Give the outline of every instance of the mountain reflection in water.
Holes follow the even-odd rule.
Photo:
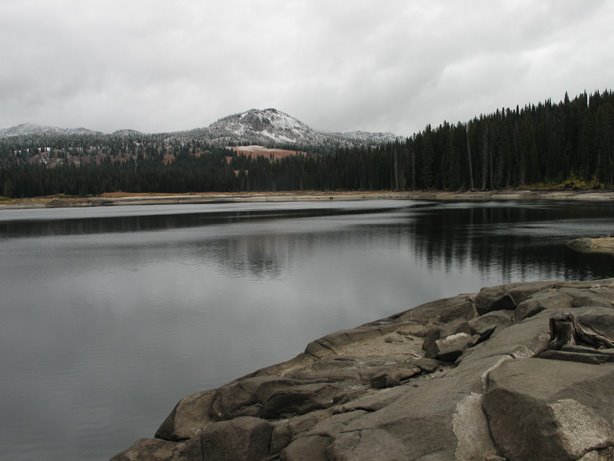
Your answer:
[[[150,436],[182,395],[217,386],[256,369],[291,357],[302,351],[308,341],[335,330],[349,328],[434,299],[508,281],[613,277],[614,259],[608,255],[577,253],[567,248],[564,242],[575,237],[607,235],[614,229],[614,206],[606,204],[551,203],[442,203],[403,201],[328,202],[109,207],[85,209],[0,210],[0,349],[8,353],[0,354],[0,407],[9,425],[0,434],[5,459],[106,459],[136,439]]]

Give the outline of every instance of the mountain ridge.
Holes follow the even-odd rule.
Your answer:
[[[21,123],[21,124],[0,130],[0,137],[6,137],[51,134],[76,135],[103,135],[104,133],[81,127],[75,128],[66,128],[28,123]]]
[[[194,139],[203,139],[214,145],[220,146],[238,144],[287,145],[303,146],[308,145],[338,145],[381,144],[402,138],[390,132],[368,132],[364,131],[332,132],[316,130],[305,123],[275,108],[266,109],[252,109],[220,118],[206,127],[163,133],[143,133],[139,131],[128,129],[117,130],[112,133],[105,133],[84,128],[64,128],[27,123],[22,124],[0,130],[0,138],[6,138],[22,136],[53,135],[132,136],[164,135],[167,137],[185,140]]]

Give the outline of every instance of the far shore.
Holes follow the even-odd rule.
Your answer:
[[[584,191],[552,190],[501,190],[499,191],[468,191],[458,192],[436,191],[300,191],[278,192],[217,192],[168,194],[162,193],[129,193],[117,192],[85,197],[60,195],[14,199],[0,198],[0,209],[108,206],[175,204],[193,204],[247,202],[276,202],[346,200],[373,200],[380,199],[403,200],[454,201],[532,201],[539,200],[601,202],[614,201],[614,191],[602,191],[588,190]]]

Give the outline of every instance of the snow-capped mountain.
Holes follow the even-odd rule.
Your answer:
[[[39,125],[30,123],[24,123],[16,126],[4,129],[0,129],[0,137],[24,136],[33,135],[57,134],[66,135],[102,135],[103,133],[83,128],[63,128]]]
[[[290,146],[329,146],[372,145],[393,141],[400,138],[391,133],[372,133],[361,131],[357,131],[341,133],[327,132],[315,130],[304,123],[289,115],[273,108],[261,110],[253,109],[241,113],[228,116],[218,120],[207,127],[185,131],[162,134],[166,138],[173,138],[187,141],[191,139],[202,139],[213,145],[222,146],[237,145]],[[69,129],[25,123],[17,126],[5,129],[0,129],[0,138],[23,136],[58,135],[103,135],[103,133],[82,128]],[[124,129],[113,132],[110,136],[131,138],[148,135],[137,131]]]
[[[306,124],[291,116],[274,108],[261,110],[255,109],[225,117],[213,123],[206,128],[197,129],[187,132],[190,136],[207,138],[211,143],[221,145],[244,144],[275,145],[297,145],[301,146],[312,145],[339,144],[343,145],[354,144],[380,144],[398,139],[393,133],[371,133],[358,131],[343,133],[337,133],[318,131],[313,129]]]
[[[302,122],[282,112],[272,109],[258,110],[252,109],[245,112],[225,117],[211,124],[206,130],[213,138],[228,138],[229,142],[235,137],[239,143],[246,142],[264,144],[272,143],[281,144],[317,144],[324,141],[322,134],[315,131]]]

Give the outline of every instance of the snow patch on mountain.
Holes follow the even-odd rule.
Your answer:
[[[401,139],[391,133],[372,133],[361,131],[343,132],[327,132],[315,130],[296,118],[274,108],[261,110],[254,109],[222,118],[207,127],[178,132],[164,133],[165,137],[189,141],[193,139],[200,139],[217,146],[240,145],[250,144],[254,145],[303,147],[310,146],[331,146],[376,145]],[[0,137],[48,135],[103,135],[103,133],[82,128],[69,129],[25,123],[14,127],[0,130]],[[110,136],[131,138],[147,135],[137,131],[124,129],[116,131]]]
[[[283,112],[273,108],[263,110],[253,109],[225,117],[213,123],[206,128],[194,130],[188,133],[206,138],[212,143],[221,145],[238,144],[292,145],[305,146],[373,144],[378,144],[393,141],[400,138],[391,133],[371,133],[360,131],[337,133],[318,131],[313,129],[303,122]]]
[[[66,135],[102,135],[103,133],[83,128],[62,128],[50,126],[46,126],[29,123],[24,123],[19,125],[4,129],[0,129],[0,137],[26,136],[31,135],[59,134]]]

